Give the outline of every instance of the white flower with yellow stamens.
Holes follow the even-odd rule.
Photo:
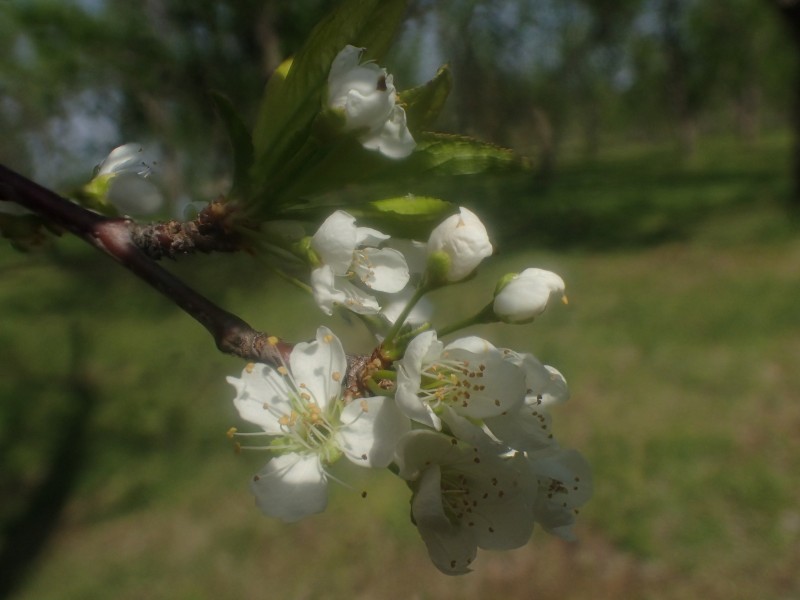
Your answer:
[[[441,431],[441,416],[445,408],[450,407],[455,413],[473,419],[484,419],[515,410],[522,404],[526,394],[526,373],[520,365],[508,359],[506,355],[487,341],[473,336],[458,339],[445,347],[433,331],[427,331],[417,336],[409,343],[404,356],[398,363],[396,401],[401,410],[412,419]]]
[[[288,364],[277,368],[263,364],[250,364],[243,370],[241,378],[227,377],[228,382],[236,388],[235,406],[243,419],[262,428],[264,433],[235,435],[265,435],[272,438],[264,448],[275,455],[254,478],[251,487],[262,513],[287,521],[294,521],[324,510],[327,504],[327,467],[344,455],[355,464],[368,467],[386,467],[391,461],[397,440],[409,429],[409,422],[390,398],[376,397],[356,399],[346,404],[343,395],[343,387],[347,366],[346,356],[339,340],[328,328],[320,327],[313,342],[297,344],[291,352]]]
[[[400,440],[397,451],[397,461],[400,476],[408,481],[413,493],[411,504],[412,516],[435,566],[445,574],[456,575],[468,573],[478,549],[499,550],[517,548],[527,543],[533,530],[537,495],[537,481],[521,454],[499,455],[494,445],[477,427],[473,426],[470,443],[446,435],[426,430],[413,430]],[[470,427],[465,420],[462,426]]]
[[[342,114],[345,120],[345,129],[359,133],[359,140],[365,148],[378,151],[385,156],[395,159],[406,158],[414,149],[416,144],[407,126],[405,110],[397,103],[397,95],[392,76],[373,62],[360,63],[364,49],[348,45],[334,58],[328,78],[328,104],[330,108]]]
[[[365,287],[379,292],[396,293],[402,290],[409,281],[409,269],[404,257],[398,250],[377,247],[390,237],[372,228],[356,227],[356,218],[343,211],[336,211],[325,220],[311,239],[310,244],[320,264],[311,274],[312,291],[317,304],[325,313],[331,315],[334,305],[341,305],[358,314],[377,314],[381,309],[375,297],[362,288]]]

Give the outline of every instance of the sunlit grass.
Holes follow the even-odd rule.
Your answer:
[[[595,497],[580,515],[578,545],[562,544],[539,532],[524,550],[479,556],[475,574],[455,580],[439,575],[427,560],[424,548],[408,518],[408,492],[392,475],[345,468],[339,473],[356,491],[333,485],[330,510],[293,526],[263,518],[254,507],[246,483],[265,457],[254,454],[234,456],[224,432],[238,422],[224,376],[238,372],[241,362],[217,353],[203,329],[113,264],[65,239],[56,264],[0,250],[3,361],[0,380],[4,478],[13,474],[23,488],[37,479],[51,434],[68,412],[64,390],[75,351],[99,398],[92,416],[87,463],[59,530],[22,593],[22,598],[443,598],[528,597],[545,598],[785,598],[800,594],[795,569],[800,557],[800,437],[800,309],[800,242],[782,206],[784,143],[779,140],[746,157],[731,144],[708,148],[691,163],[668,165],[656,155],[610,153],[606,163],[570,166],[530,213],[531,239],[498,238],[500,252],[472,282],[436,294],[446,308],[436,317],[441,325],[485,304],[496,276],[530,266],[552,268],[566,279],[569,306],[554,306],[532,325],[474,328],[498,344],[532,352],[565,373],[573,398],[555,412],[555,430],[562,444],[580,449],[595,467]],[[296,290],[262,273],[245,257],[215,257],[172,266],[253,325],[295,340],[310,338],[319,323],[329,324],[354,350],[367,350],[368,337],[341,318],[323,319]],[[573,224],[589,227],[584,243]],[[559,213],[568,216],[565,228],[556,228]],[[594,230],[627,224],[628,230]]]

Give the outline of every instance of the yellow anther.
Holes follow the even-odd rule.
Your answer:
[[[340,382],[341,380],[341,373],[339,372],[332,372],[332,379],[337,382]]]
[[[235,442],[234,447],[234,451],[237,455],[240,454],[241,454],[242,448],[240,443],[239,442]]]
[[[311,398],[310,394],[304,392],[300,394],[300,396],[301,398],[306,401],[309,401]]]
[[[277,346],[279,342],[279,338],[275,336],[268,336],[267,341],[267,343],[271,346]]]
[[[277,368],[278,373],[284,376],[288,375],[288,370],[282,365]]]
[[[248,374],[252,373],[255,367],[255,363],[251,362],[250,362],[245,365],[245,370]]]
[[[237,431],[238,431],[236,427],[231,427],[227,430],[226,434],[229,439],[233,439]]]
[[[569,304],[568,297],[565,295],[563,295],[561,299],[561,300],[564,305],[568,305]]]
[[[330,343],[332,342],[334,338],[332,334],[327,334],[323,337],[323,341],[326,343]]]

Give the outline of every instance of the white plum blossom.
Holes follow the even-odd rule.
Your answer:
[[[163,197],[157,186],[148,179],[156,160],[138,143],[128,143],[116,148],[97,166],[94,177],[97,180],[106,182],[108,186],[105,195],[106,199],[122,214],[135,215],[144,215],[156,212],[163,205]]]
[[[334,305],[338,304],[360,314],[375,314],[381,310],[376,298],[351,281],[356,280],[366,287],[379,292],[396,293],[403,289],[409,281],[408,267],[402,254],[394,249],[376,247],[390,237],[373,229],[356,226],[356,218],[343,211],[336,211],[326,219],[311,239],[311,245],[321,265],[312,271],[311,278],[312,291],[316,302],[325,313],[330,315]]]
[[[328,78],[328,107],[343,113],[345,120],[345,129],[359,133],[359,142],[366,148],[377,151],[390,158],[404,158],[412,152],[416,144],[406,124],[406,115],[404,109],[397,104],[397,94],[393,81],[393,76],[373,62],[359,63],[364,49],[348,45],[334,58]]]
[[[547,532],[568,541],[575,541],[573,529],[577,512],[592,496],[593,486],[591,469],[585,458],[575,450],[554,447],[537,453],[529,453],[527,457],[531,470],[538,482],[538,491],[534,508],[534,520]]]
[[[532,472],[521,455],[500,456],[483,445],[476,446],[446,435],[426,430],[414,430],[403,437],[398,444],[396,460],[400,476],[410,482],[413,493],[411,504],[412,518],[418,529],[434,565],[445,574],[457,575],[469,572],[478,548],[496,550],[517,548],[527,543],[533,528],[537,486]]]
[[[551,417],[548,411],[550,406],[566,401],[570,397],[566,381],[558,370],[548,365],[544,365],[531,354],[521,354],[505,349],[504,353],[508,361],[519,366],[525,374],[525,399],[518,407],[496,416],[488,417],[483,422],[493,436],[509,447],[521,451],[536,451],[553,446],[555,442],[551,428]]]
[[[243,419],[262,428],[264,433],[239,435],[264,435],[273,439],[265,448],[275,455],[253,479],[251,488],[263,513],[287,521],[293,521],[324,510],[327,504],[327,467],[344,454],[354,464],[370,467],[385,467],[391,462],[397,441],[411,427],[408,419],[400,412],[391,398],[377,397],[355,399],[347,403],[342,395],[347,366],[346,356],[338,338],[327,328],[319,327],[314,342],[297,344],[292,351],[287,365],[276,368],[263,364],[250,364],[244,369],[240,378],[227,378],[236,390],[234,404]]]
[[[491,255],[493,251],[485,226],[475,214],[461,206],[459,214],[450,216],[446,219],[432,231],[428,241],[428,256],[443,252],[448,262],[445,276],[446,282],[458,282],[470,275],[477,267],[483,259]]]
[[[551,296],[556,295],[566,301],[564,280],[558,275],[546,270],[535,268],[529,268],[510,278],[495,296],[493,304],[493,309],[498,318],[508,323],[524,323],[532,320],[546,309]]]
[[[457,340],[445,347],[433,331],[426,331],[414,338],[409,344],[397,367],[396,403],[409,418],[438,430],[441,429],[441,413],[449,406],[456,414],[475,419],[483,419],[516,410],[524,400],[526,391],[525,372],[520,366],[507,359],[504,353],[485,340],[475,337],[468,337]]]

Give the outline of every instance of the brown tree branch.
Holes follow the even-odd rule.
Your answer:
[[[239,234],[229,224],[229,218],[235,210],[232,204],[215,201],[203,209],[194,220],[184,222],[173,220],[165,222],[142,225],[134,222],[129,222],[133,242],[149,257],[156,260],[200,252],[204,253],[217,252],[234,252],[243,248]]]
[[[154,259],[191,251],[234,250],[234,236],[214,229],[224,222],[225,210],[220,203],[214,203],[202,213],[197,223],[185,225],[174,222],[149,226],[140,226],[127,219],[105,217],[86,209],[0,164],[0,198],[14,202],[75,235],[112,258],[168,298],[207,329],[212,336],[219,350],[248,360],[278,365],[287,357],[293,346],[254,329],[243,320],[219,307],[157,264]],[[218,234],[218,247],[211,242]]]

